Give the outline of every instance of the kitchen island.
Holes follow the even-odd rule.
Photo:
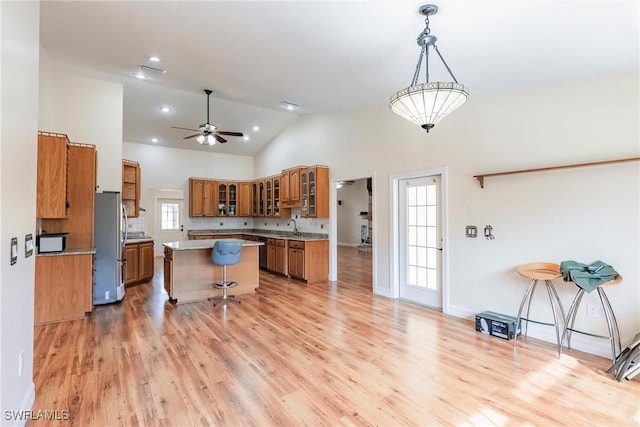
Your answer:
[[[210,258],[212,249],[217,239],[209,239],[205,240],[193,240],[164,243],[164,286],[172,301],[178,303],[199,301],[220,295],[223,291],[211,285],[215,282],[221,282],[223,275],[223,267],[211,263]],[[239,283],[230,293],[235,295],[252,294],[259,286],[259,266],[258,247],[264,243],[252,241],[242,240],[243,246],[240,263],[226,267],[228,280]]]

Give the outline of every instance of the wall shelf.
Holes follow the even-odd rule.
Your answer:
[[[519,170],[484,174],[474,175],[474,177],[479,183],[482,189],[484,187],[484,179],[488,177],[494,177],[498,176],[545,171],[563,169],[567,169],[581,167],[602,165],[636,161],[640,160],[640,157],[634,157],[630,158],[593,162],[546,167]]]

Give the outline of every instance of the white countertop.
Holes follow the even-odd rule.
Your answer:
[[[36,256],[65,256],[78,255],[95,254],[96,250],[95,248],[83,248],[81,249],[65,249],[64,251],[60,252],[37,253]]]
[[[238,239],[204,239],[202,240],[192,240],[163,243],[163,246],[173,250],[187,250],[204,249],[208,249],[213,248],[216,241],[221,240],[240,240]],[[260,246],[265,244],[262,242],[258,242],[245,240],[241,240],[243,244],[242,247]]]

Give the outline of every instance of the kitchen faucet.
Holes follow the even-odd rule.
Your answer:
[[[289,219],[288,223],[287,221],[287,226],[289,226],[292,221],[294,224],[294,235],[296,235],[296,236],[301,234],[297,227],[297,223],[296,223],[295,219]]]

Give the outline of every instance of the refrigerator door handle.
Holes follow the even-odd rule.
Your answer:
[[[121,204],[121,214],[124,222],[123,233],[123,237],[122,246],[126,245],[126,244],[128,240],[128,221],[125,204]]]

